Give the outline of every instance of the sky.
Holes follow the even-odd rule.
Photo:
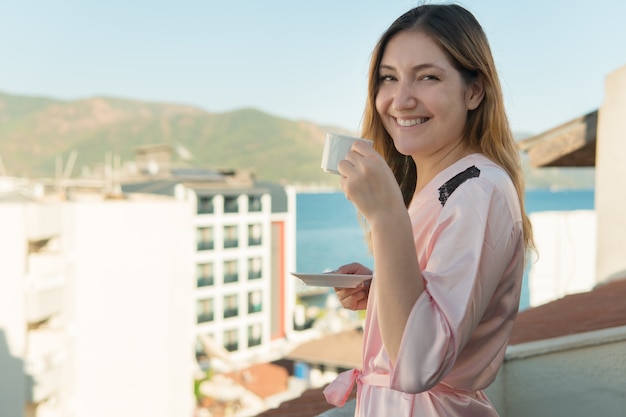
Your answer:
[[[243,108],[255,108],[280,117],[355,130],[359,130],[366,94],[366,78],[371,51],[383,31],[402,13],[419,4],[440,1],[375,0],[67,0],[0,0],[0,92],[69,100],[100,96],[193,105],[215,114]],[[511,127],[515,133],[537,134],[601,107],[606,75],[626,65],[626,1],[620,0],[498,0],[457,0],[477,17],[488,37],[499,72]]]

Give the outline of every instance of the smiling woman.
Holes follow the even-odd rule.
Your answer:
[[[373,140],[373,148],[356,141],[344,160],[338,162],[342,190],[366,221],[374,263],[372,283],[351,288],[334,288],[342,305],[351,310],[367,309],[363,345],[363,370],[345,371],[324,390],[328,402],[342,406],[355,383],[357,387],[356,416],[498,416],[483,391],[496,377],[519,305],[527,249],[532,247],[532,231],[523,206],[524,189],[523,175],[517,149],[506,118],[499,80],[484,31],[471,13],[458,5],[422,5],[402,15],[383,34],[372,55],[362,137]],[[339,274],[369,275],[373,271],[361,264],[351,263],[337,268]]]

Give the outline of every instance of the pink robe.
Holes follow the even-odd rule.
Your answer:
[[[524,265],[522,221],[516,191],[506,172],[481,154],[472,154],[460,160],[440,173],[414,197],[409,209],[417,253],[425,284],[425,290],[417,300],[408,319],[395,366],[390,362],[383,346],[376,307],[376,293],[373,285],[370,291],[364,332],[363,369],[344,372],[325,389],[325,396],[331,404],[342,407],[354,382],[358,385],[355,417],[388,417],[446,416],[481,417],[498,416],[497,412],[482,391],[493,382],[502,363],[511,329],[518,310]],[[444,205],[439,200],[439,187],[473,165],[480,170],[479,175],[467,179],[448,195]],[[374,279],[394,279],[374,274]]]

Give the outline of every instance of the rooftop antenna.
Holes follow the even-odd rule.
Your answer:
[[[66,166],[65,164],[65,169],[62,175],[62,188],[64,191],[69,182],[69,178],[73,169],[77,156],[77,152],[76,150],[72,150],[69,157]]]
[[[117,153],[113,155],[112,168],[112,194],[115,196],[120,196],[123,194],[122,192],[120,180],[121,174],[121,154]]]

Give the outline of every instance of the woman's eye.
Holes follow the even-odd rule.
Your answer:
[[[394,79],[396,78],[391,75],[382,74],[384,75],[380,75],[379,80],[383,82],[387,81],[391,81],[396,80]]]
[[[429,75],[424,75],[419,77],[420,80],[438,80],[438,77],[437,77],[433,75],[427,74]]]

